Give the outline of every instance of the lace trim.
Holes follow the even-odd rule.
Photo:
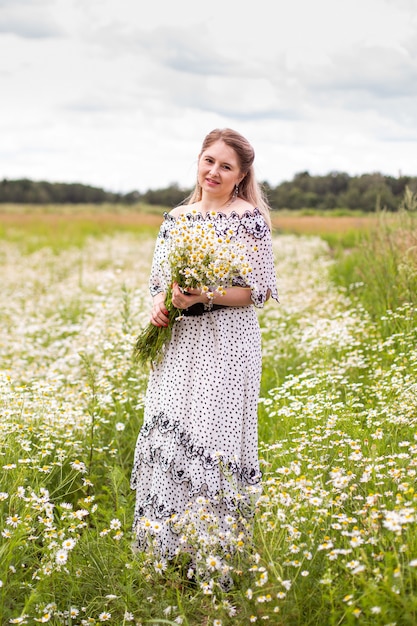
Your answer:
[[[252,528],[251,521],[256,511],[256,500],[247,501],[243,507],[242,501],[229,498],[209,500],[206,495],[202,495],[187,504],[186,510],[179,512],[167,506],[159,500],[157,495],[150,494],[141,501],[136,503],[132,528],[136,536],[135,548],[142,551],[146,551],[170,559],[175,557],[178,553],[185,552],[192,554],[199,554],[200,550],[212,552],[214,544],[232,554],[236,553],[236,547],[243,538],[250,544],[252,537]],[[234,523],[231,527],[225,515],[226,510],[230,512]],[[213,541],[206,543],[204,538],[209,535]],[[204,507],[205,515],[201,515],[201,507]],[[200,558],[204,559],[204,553]]]
[[[156,296],[159,293],[163,293],[164,291],[164,290],[161,286],[157,285],[150,285],[149,289],[152,297]]]
[[[169,509],[167,505],[159,501],[156,494],[148,494],[144,500],[137,504],[135,512],[135,518],[137,522],[137,519],[145,516],[147,509],[151,511],[152,518],[160,519],[165,518],[173,516],[177,512],[173,509]]]
[[[268,226],[262,214],[257,207],[253,211],[247,210],[241,215],[234,211],[228,215],[221,212],[203,214],[199,212],[194,213],[190,211],[184,214],[189,221],[213,221],[217,235],[223,235],[231,228],[230,221],[238,221],[235,231],[237,235],[241,227],[256,238],[263,239],[270,231]],[[164,214],[164,221],[161,227],[159,235],[162,238],[167,238],[170,228],[178,218],[166,212]]]
[[[227,214],[223,212],[219,211],[212,212],[208,212],[204,214],[200,211],[189,210],[183,214],[191,217],[197,217],[204,219],[216,219],[220,217],[228,219],[231,218],[242,218],[248,216],[262,215],[259,209],[256,207],[252,210],[247,209],[241,214],[237,213],[235,210]],[[167,217],[175,221],[175,220],[179,218],[167,212],[165,212],[163,217]]]
[[[213,493],[210,492],[207,484],[203,484],[195,493],[190,494],[190,498],[203,495],[209,500],[211,504],[222,502],[230,512],[237,512],[247,519],[253,517],[255,508],[248,498],[240,496],[223,495],[219,492]],[[174,508],[170,508],[167,504],[159,500],[158,495],[149,493],[143,500],[137,503],[134,515],[134,527],[137,527],[137,523],[141,518],[146,517],[153,519],[166,519],[179,514]]]
[[[226,459],[223,455],[213,452],[194,441],[189,433],[182,429],[179,421],[170,418],[162,411],[154,416],[150,422],[144,423],[140,431],[140,436],[148,438],[156,427],[161,434],[172,433],[175,441],[178,446],[182,447],[188,460],[199,459],[204,470],[212,470],[219,465],[226,478],[234,477],[240,482],[249,485],[255,485],[261,481],[262,473],[254,468],[241,467],[234,461]],[[159,452],[160,446],[150,449],[149,463],[145,458],[143,453],[139,453],[135,462],[134,473],[142,462],[151,467],[158,461],[162,470],[166,472],[171,469],[173,480],[179,484],[185,481],[191,481],[191,476],[182,469],[173,468],[174,459],[169,460],[160,456]]]

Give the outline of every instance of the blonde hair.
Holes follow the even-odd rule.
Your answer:
[[[245,176],[239,184],[238,193],[238,197],[248,202],[253,206],[259,209],[268,225],[271,230],[270,207],[259,183],[256,181],[253,164],[255,155],[253,148],[247,139],[237,132],[228,128],[223,129],[215,129],[208,134],[205,138],[198,158],[214,143],[221,140],[227,145],[234,150],[238,158],[240,171]],[[198,182],[189,196],[185,201],[185,204],[191,204],[200,201],[202,197],[202,189]]]

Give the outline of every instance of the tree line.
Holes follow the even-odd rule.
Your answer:
[[[370,212],[375,211],[378,206],[393,211],[397,211],[407,186],[413,193],[417,192],[417,177],[405,176],[401,175],[396,177],[375,173],[351,176],[346,173],[334,171],[322,176],[311,175],[306,171],[295,174],[292,180],[282,182],[275,187],[266,182],[262,185],[272,209],[307,209],[324,211],[334,209],[346,209]],[[23,179],[13,180],[3,179],[0,183],[0,203],[41,204],[119,203],[129,205],[141,203],[166,207],[172,207],[182,203],[191,190],[182,188],[176,184],[172,184],[167,187],[154,190],[150,189],[143,193],[135,190],[127,193],[116,193],[92,186],[79,183],[61,183]]]
[[[394,177],[376,173],[364,174],[357,176],[351,176],[346,173],[334,171],[322,176],[312,176],[306,171],[295,175],[292,181],[285,181],[274,187],[265,186],[267,196],[272,207],[284,209],[313,209],[323,211],[333,209],[344,209],[359,210],[369,212],[375,211],[379,207],[394,211],[398,210],[407,186],[413,192],[417,192],[417,177],[405,176]]]

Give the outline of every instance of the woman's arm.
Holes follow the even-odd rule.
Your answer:
[[[239,287],[234,287],[226,288],[226,294],[222,296],[219,292],[214,292],[214,296],[212,303],[233,307],[246,306],[253,304],[251,297],[251,288]],[[188,295],[184,294],[177,283],[173,283],[173,289],[172,302],[175,307],[179,309],[184,309],[198,303],[208,304],[209,299],[206,293],[201,293],[201,291],[197,289],[187,289]]]
[[[226,294],[222,296],[218,292],[214,292],[213,303],[234,307],[243,306],[248,306],[253,304],[251,297],[251,292],[250,288],[236,287],[231,287],[226,290]],[[184,309],[198,303],[202,303],[206,304],[210,301],[206,293],[201,293],[199,289],[187,289],[187,295],[180,290],[178,283],[173,284],[172,302],[175,307],[179,309]],[[151,312],[150,322],[157,327],[167,327],[169,322],[168,313],[165,304],[165,299],[166,295],[163,291],[154,296]]]

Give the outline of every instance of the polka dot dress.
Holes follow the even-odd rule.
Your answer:
[[[162,362],[151,370],[146,396],[144,421],[137,440],[131,486],[137,491],[134,524],[139,549],[146,549],[153,545],[162,556],[171,558],[180,551],[193,549],[184,542],[182,520],[196,504],[207,503],[219,529],[226,536],[230,531],[230,517],[250,519],[258,495],[261,476],[258,463],[257,412],[261,370],[261,352],[260,331],[255,306],[226,307],[195,316],[187,316],[175,323],[170,341],[166,348]],[[253,269],[250,279],[254,305],[263,306],[269,290],[273,298],[278,300],[270,231],[261,213],[256,209],[241,216],[234,213],[228,216],[221,214],[204,217],[200,214],[188,215],[189,220],[212,220],[219,235],[233,229],[234,238],[246,244],[248,259]],[[150,286],[152,295],[165,290],[169,277],[164,275],[163,262],[168,247],[157,243],[151,271]],[[158,236],[158,240],[167,240],[176,218],[166,214]],[[233,284],[246,285],[244,279],[237,279]]]

